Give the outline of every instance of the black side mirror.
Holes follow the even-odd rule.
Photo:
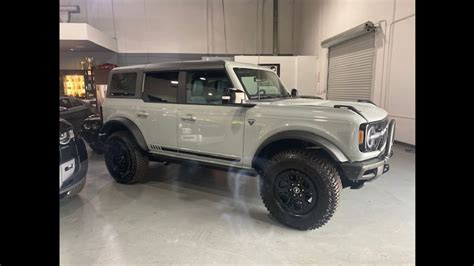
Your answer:
[[[238,89],[232,88],[228,88],[227,90],[226,88],[224,95],[222,95],[221,99],[223,104],[237,104],[241,103],[242,100],[245,99],[245,92],[242,91]]]
[[[291,90],[291,96],[293,97],[297,97],[298,95],[298,90],[294,88]]]

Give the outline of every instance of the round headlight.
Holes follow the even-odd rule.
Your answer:
[[[83,124],[84,129],[88,130],[92,127],[91,126],[90,124],[86,122],[86,123]]]
[[[71,139],[75,138],[74,137],[74,133],[73,130],[68,130],[70,131],[61,132],[60,135],[59,140],[60,144],[65,145],[69,143]]]
[[[376,144],[377,141],[376,141],[379,136],[379,133],[378,135],[374,126],[369,126],[368,130],[367,128],[366,141],[366,146],[369,150],[373,150],[375,148]]]

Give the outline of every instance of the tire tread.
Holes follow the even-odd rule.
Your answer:
[[[288,224],[275,209],[273,209],[269,203],[270,199],[266,196],[263,184],[268,177],[264,174],[260,192],[264,205],[271,215],[281,222],[291,227],[303,230],[313,230],[326,224],[334,214],[339,203],[342,187],[341,179],[338,171],[331,161],[324,156],[315,152],[301,149],[289,149],[277,153],[271,157],[265,170],[267,170],[282,161],[290,159],[301,160],[308,165],[315,165],[315,168],[319,173],[326,187],[324,188],[328,191],[329,199],[329,206],[320,219],[304,225],[298,225]]]

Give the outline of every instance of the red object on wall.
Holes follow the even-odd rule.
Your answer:
[[[103,63],[105,64],[98,65],[97,64],[96,69],[106,70],[110,70],[116,67],[118,67],[117,65],[108,63]]]

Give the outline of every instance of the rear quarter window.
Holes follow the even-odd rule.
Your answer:
[[[112,96],[121,96],[130,97],[135,96],[136,90],[137,77],[137,73],[114,73],[111,78],[111,82],[109,91],[109,95]]]

